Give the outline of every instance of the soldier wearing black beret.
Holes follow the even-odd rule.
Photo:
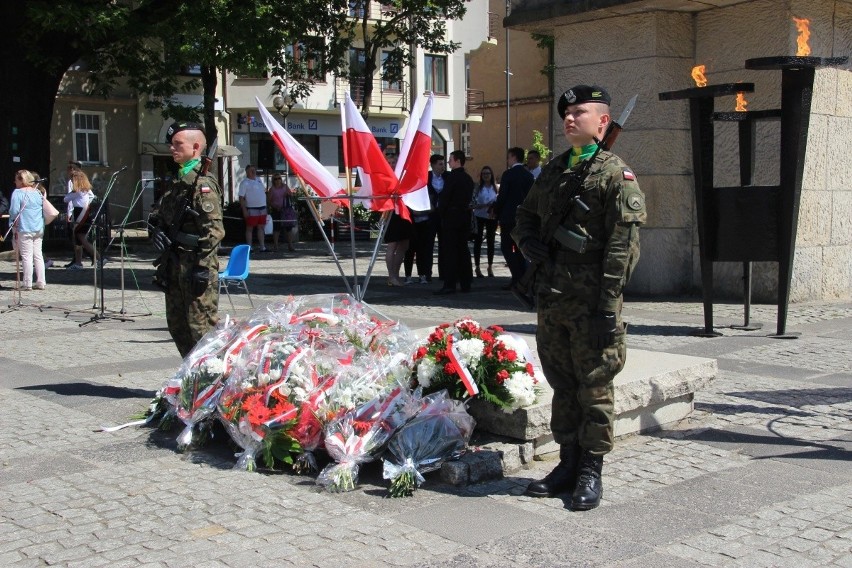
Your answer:
[[[603,491],[601,476],[603,456],[613,448],[614,398],[613,380],[623,367],[626,357],[625,328],[621,320],[622,294],[639,256],[639,227],[646,219],[644,198],[633,171],[617,156],[606,150],[594,153],[610,122],[610,95],[600,86],[578,85],[562,93],[556,105],[570,149],[547,164],[518,210],[512,237],[528,259],[539,264],[534,288],[538,315],[537,346],[542,369],[553,391],[551,429],[555,440],[560,446],[560,462],[548,476],[529,485],[526,493],[540,498],[570,493],[573,510],[586,510],[599,506]],[[557,223],[556,237],[545,243],[543,227],[553,227]],[[579,177],[584,162],[591,160],[585,177]]]
[[[149,221],[153,244],[163,253],[154,264],[158,267],[154,282],[163,288],[166,294],[166,314],[169,331],[182,357],[186,356],[205,333],[218,322],[218,265],[217,249],[224,235],[221,191],[215,178],[207,173],[202,161],[207,144],[201,125],[193,122],[176,122],[168,128],[166,136],[173,158],[179,167],[179,172],[169,185]]]

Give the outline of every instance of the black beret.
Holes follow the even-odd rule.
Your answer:
[[[603,103],[609,105],[611,102],[611,98],[607,91],[601,87],[593,85],[577,85],[565,91],[558,100],[557,111],[560,117],[564,119],[566,108],[570,105],[592,102]]]
[[[203,131],[203,127],[199,124],[195,122],[183,121],[179,121],[170,125],[166,133],[166,143],[170,143],[174,135],[179,132],[187,130],[194,130]]]

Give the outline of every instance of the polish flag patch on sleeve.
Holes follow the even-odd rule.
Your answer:
[[[635,181],[635,175],[631,170],[627,168],[623,168],[623,178],[626,180]]]
[[[211,191],[211,187],[207,185],[202,185],[200,189],[200,192],[203,193],[208,193]]]

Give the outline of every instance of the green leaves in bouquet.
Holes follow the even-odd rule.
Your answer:
[[[297,422],[294,420],[285,424],[283,427],[270,430],[263,440],[263,458],[265,466],[270,469],[274,469],[276,461],[290,465],[293,465],[296,456],[302,453],[302,448],[298,441],[288,434],[292,427]]]

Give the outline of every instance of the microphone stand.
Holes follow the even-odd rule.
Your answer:
[[[136,222],[128,222],[129,217],[134,208],[139,201],[146,188],[146,182],[158,181],[161,178],[143,178],[137,185],[138,191],[135,192],[128,207],[128,212],[117,227],[118,236],[120,244],[120,278],[121,300],[121,307],[118,314],[126,314],[125,303],[125,264],[126,248],[125,233],[128,225],[139,224],[147,227],[147,221],[143,220]],[[105,248],[107,250],[112,246],[117,237],[111,235],[111,237]],[[148,313],[134,314],[134,317],[147,316],[153,315],[149,308]]]
[[[110,178],[104,195],[94,216],[92,225],[86,235],[87,239],[94,229],[95,239],[95,245],[93,246],[95,267],[94,274],[94,287],[95,299],[92,309],[97,309],[98,279],[100,279],[100,312],[95,314],[87,321],[79,324],[79,327],[105,320],[112,319],[124,322],[134,320],[123,315],[105,314],[104,297],[104,286],[103,272],[104,264],[103,259],[105,255],[101,253],[101,260],[98,259],[98,250],[102,242],[104,229],[111,230],[105,213],[108,209],[108,199],[117,179],[118,174],[127,169],[126,165],[112,174]],[[106,211],[103,209],[107,206]]]

